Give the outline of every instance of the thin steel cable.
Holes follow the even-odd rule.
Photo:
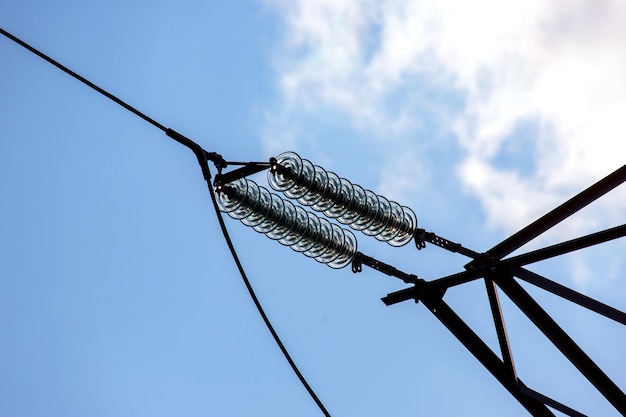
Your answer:
[[[294,372],[297,376],[302,384],[325,416],[330,417],[329,413],[321,401],[300,371],[288,352],[263,309],[260,303],[240,261],[228,232],[216,199],[215,193],[210,181],[207,181],[209,191],[213,205],[222,233],[233,258],[250,296],[254,303],[266,326],[272,335],[275,341]]]
[[[215,161],[213,157],[217,155],[203,150],[198,144],[159,123],[137,109],[73,71],[1,28],[0,33],[11,40],[53,65],[67,74],[83,83],[149,123],[163,131],[172,139],[188,147],[196,154],[209,190],[211,198],[222,233],[240,274],[249,294],[264,322],[281,351],[302,384],[325,416],[330,417],[329,413],[319,398],[308,383],[291,357],[271,323],[257,297],[239,259],[220,212],[210,179],[210,174],[207,159]],[[220,162],[221,156],[217,161]]]
[[[114,95],[96,85],[80,75],[61,64],[57,61],[46,55],[30,45],[1,28],[0,29],[0,33],[11,40],[53,65],[62,71],[85,84],[99,93],[105,96],[124,108],[138,116],[149,123],[163,131],[168,130],[165,126],[157,122],[132,106],[126,103]]]

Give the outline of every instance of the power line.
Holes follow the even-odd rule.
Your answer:
[[[208,152],[195,142],[174,130],[166,127],[129,104],[58,62],[0,27],[0,33],[77,80],[81,82],[152,125],[165,132],[167,136],[184,145],[194,152],[202,170],[222,233],[241,277],[254,304],[283,355],[302,384],[321,411],[326,417],[330,417],[330,414],[300,371],[278,335],[266,314],[243,268],[222,217],[211,182],[211,177],[207,161],[212,161],[218,169],[224,168],[227,164],[221,156],[214,152]]]
[[[263,319],[267,327],[281,351],[306,390],[316,403],[325,416],[330,417],[330,415],[321,401],[315,393],[297,367],[272,325],[269,319],[265,313],[241,264],[238,256],[236,252],[220,211],[214,191],[209,182],[208,187],[219,224],[229,249],[249,293],[259,313]]]
[[[132,106],[126,103],[114,95],[103,89],[50,57],[46,55],[30,45],[1,28],[0,27],[0,32],[5,36],[31,52],[69,75],[85,84],[99,93],[110,99],[127,110],[133,113],[149,123],[163,131],[167,131],[167,128],[153,119],[149,117]]]

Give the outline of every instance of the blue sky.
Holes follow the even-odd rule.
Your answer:
[[[262,161],[288,150],[415,210],[421,227],[482,252],[624,163],[626,58],[622,45],[626,8],[617,1],[546,5],[542,2],[451,1],[274,1],[220,2],[5,2],[0,5],[1,26],[161,122],[232,161]],[[161,132],[4,38],[0,40],[1,179],[0,254],[0,415],[7,416],[208,416],[315,416],[320,414],[278,350],[249,299],[225,245],[194,155]],[[333,416],[474,416],[527,415],[523,409],[423,306],[407,303],[385,308],[379,298],[404,287],[403,283],[370,270],[354,276],[347,268],[336,271],[302,256],[227,218],[237,250],[265,309],[297,364]],[[528,385],[593,416],[617,414],[505,298],[504,309],[519,375]],[[618,241],[536,265],[532,269],[624,311],[624,242]],[[622,389],[626,389],[625,330],[618,325],[532,288],[527,288]],[[461,270],[467,259],[431,246],[418,252],[412,244],[397,249],[359,234],[359,249],[368,254],[428,280]],[[626,216],[626,192],[620,188],[551,231],[531,249],[624,223]],[[476,282],[450,290],[445,299],[491,344],[497,344],[482,283]],[[266,186],[263,174],[251,178]]]

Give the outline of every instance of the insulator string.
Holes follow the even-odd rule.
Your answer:
[[[357,240],[352,232],[310,212],[301,207],[270,192],[265,188],[246,178],[243,178],[217,188],[219,208],[233,218],[274,240],[321,263],[326,264],[332,268],[343,268],[351,262],[357,252]]]
[[[304,206],[309,206],[314,210],[321,212],[325,215],[377,239],[394,246],[402,246],[411,240],[417,227],[417,218],[412,210],[360,186],[340,177],[336,174],[310,162],[293,152],[285,152],[278,156],[268,172],[268,182],[274,190],[282,192],[286,197],[295,199]]]

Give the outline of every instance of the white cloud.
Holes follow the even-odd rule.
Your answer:
[[[407,195],[419,195],[419,190],[426,188],[425,183],[431,180],[427,172],[424,172],[424,168],[422,163],[412,155],[407,153],[394,159],[394,164],[386,167],[382,172],[377,190],[387,198],[402,204],[406,204]]]
[[[285,39],[277,52],[277,68],[284,97],[284,112],[293,115],[300,111],[331,111],[347,116],[358,129],[385,133],[384,137],[409,133],[421,125],[424,118],[439,114],[451,119],[448,129],[455,134],[463,154],[456,170],[466,190],[482,202],[490,227],[512,231],[553,207],[558,202],[624,164],[626,152],[626,33],[626,3],[619,0],[526,1],[506,2],[495,0],[395,0],[383,1],[335,0],[331,1],[273,0],[272,4],[285,19]],[[503,154],[511,142],[530,149],[512,162],[502,163]],[[626,199],[611,199],[604,206],[611,216],[624,218]],[[453,106],[445,100],[429,102],[424,90],[437,94],[456,94],[462,104]],[[519,128],[531,124],[532,136],[519,134]],[[577,222],[582,231],[589,222]]]

